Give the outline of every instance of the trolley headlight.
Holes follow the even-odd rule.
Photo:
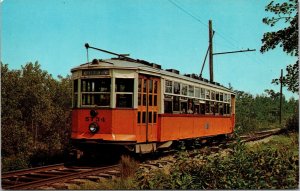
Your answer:
[[[99,127],[97,123],[94,122],[90,124],[89,127],[90,132],[94,134],[95,133],[99,131]]]

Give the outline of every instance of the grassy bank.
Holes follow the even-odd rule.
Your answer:
[[[202,160],[196,160],[188,158],[182,158],[178,160],[172,169],[168,173],[164,170],[155,170],[146,173],[139,171],[135,174],[118,179],[86,184],[76,187],[78,189],[294,189],[298,188],[299,171],[298,158],[298,134],[292,133],[293,134],[280,135],[274,136],[266,141],[255,144],[246,144],[239,143],[232,146],[230,152],[207,156],[194,155]]]

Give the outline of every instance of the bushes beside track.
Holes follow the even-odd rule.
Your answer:
[[[240,143],[233,146],[233,151],[226,155],[203,156],[201,164],[187,159],[180,160],[175,164],[173,169],[169,173],[159,170],[151,174],[145,175],[138,177],[139,181],[139,185],[141,189],[294,189],[298,188],[299,175],[298,136],[294,135],[290,137],[278,136],[273,142],[267,143],[263,146],[253,147],[250,148]]]

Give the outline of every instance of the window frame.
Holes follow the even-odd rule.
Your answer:
[[[184,96],[188,96],[188,86],[189,85],[182,83],[180,93],[180,95]],[[184,93],[183,90],[184,89],[185,89],[185,93],[187,94],[182,94]]]
[[[188,85],[188,97],[195,97],[195,86],[191,85]]]
[[[166,79],[165,82],[165,88],[164,92],[168,94],[172,94],[173,92],[173,81],[169,80]],[[170,88],[170,92],[168,92],[169,90]]]
[[[133,108],[134,106],[134,78],[115,78],[115,107],[118,108]],[[125,106],[127,107],[122,107],[118,106],[118,96],[122,96],[120,95],[131,95],[131,106],[129,107]],[[132,82],[132,84],[128,84],[126,85],[131,85],[132,91],[129,92],[124,90],[125,91],[118,91],[118,86],[117,84],[119,80],[131,80]],[[126,90],[126,87],[125,88]]]
[[[102,77],[100,78],[81,78],[80,81],[80,107],[103,107],[105,108],[110,107],[111,97],[111,88],[112,78],[110,77]],[[88,104],[85,104],[85,99],[89,99],[87,96],[89,95],[100,95],[98,96],[104,95],[109,96],[109,100],[107,105]],[[103,91],[96,91],[95,88],[96,85],[92,85],[96,84],[96,80],[102,80],[105,79],[111,79],[106,81],[109,81],[109,85],[107,85],[108,89],[109,90]],[[89,89],[88,86],[90,85],[83,85],[88,81],[92,81],[92,83],[91,87]],[[91,89],[93,91],[87,91],[85,90]],[[95,97],[93,97],[94,100],[95,103]],[[100,85],[99,88],[102,88]],[[84,98],[84,96],[86,97],[88,98]],[[94,79],[94,83],[93,82]],[[85,91],[83,91],[84,89]],[[100,98],[99,99],[100,101]]]
[[[179,82],[174,81],[173,84],[173,93],[177,95],[180,95],[181,91],[181,83]],[[179,86],[178,92],[175,92],[175,87],[176,85],[174,84],[178,84]]]

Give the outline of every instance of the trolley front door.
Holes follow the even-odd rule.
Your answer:
[[[139,75],[138,94],[138,123],[137,128],[138,126],[137,136],[138,142],[148,142],[157,141],[157,123],[158,105],[158,101],[160,81],[159,78],[145,75]]]

